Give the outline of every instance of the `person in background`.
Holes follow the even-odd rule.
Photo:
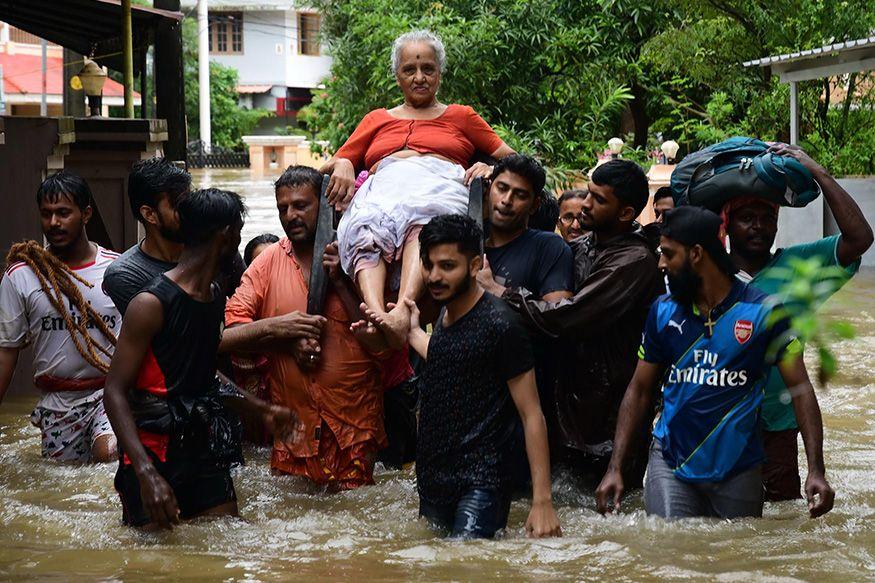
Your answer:
[[[657,189],[653,196],[652,208],[653,208],[656,223],[663,223],[664,215],[668,210],[675,208],[673,196],[671,188],[668,186],[664,186]]]
[[[272,244],[276,243],[281,239],[277,236],[270,233],[265,233],[252,238],[246,245],[244,249],[243,258],[246,267],[250,266],[255,259]]]
[[[583,236],[586,232],[581,225],[581,215],[583,204],[588,192],[586,189],[571,189],[563,192],[558,200],[559,206],[559,213],[558,224],[560,233],[564,240],[569,243],[573,240]]]
[[[662,385],[662,410],[654,427],[644,491],[646,513],[670,519],[706,516],[724,519],[762,516],[763,505],[761,466],[764,457],[757,423],[769,366],[776,365],[784,382],[795,389],[792,401],[802,431],[809,471],[804,488],[811,517],[823,515],[833,507],[834,492],[826,480],[822,448],[823,437],[821,413],[802,358],[789,329],[789,319],[770,303],[767,295],[733,276],[737,272],[720,239],[721,218],[706,209],[687,206],[667,211],[662,230],[660,267],[669,276],[671,293],[661,297],[650,309],[639,353],[640,360],[622,402],[610,463],[596,494],[598,512],[618,511],[625,486],[622,472],[636,434],[649,418],[653,399]]]
[[[529,227],[536,230],[544,231],[550,233],[555,233],[559,217],[559,205],[557,199],[550,193],[545,190],[540,194],[540,200],[535,213],[529,218]]]
[[[823,267],[842,267],[846,277],[830,277],[829,285],[821,285],[817,304],[824,302],[858,271],[862,255],[872,246],[873,232],[856,202],[824,168],[797,146],[776,144],[770,150],[779,155],[794,157],[810,170],[823,191],[824,197],[841,234],[771,252],[777,235],[778,207],[761,199],[743,196],[726,204],[722,213],[731,248],[730,256],[739,271],[738,276],[763,292],[781,299],[781,289],[787,282],[783,273],[797,259],[815,259]],[[799,499],[801,483],[798,465],[798,442],[799,426],[790,393],[777,367],[771,367],[762,408],[763,436],[766,458],[763,468],[763,484],[767,500]],[[795,315],[799,307],[785,304],[785,308]]]
[[[61,170],[47,178],[39,187],[36,197],[43,235],[48,242],[47,248],[34,241],[14,244],[7,259],[9,266],[0,282],[0,402],[10,385],[22,349],[29,344],[34,348],[34,385],[43,393],[31,416],[31,423],[41,430],[42,456],[55,461],[84,463],[113,461],[117,456],[116,440],[105,411],[103,396],[109,362],[121,324],[121,315],[100,287],[107,268],[118,258],[117,254],[89,241],[86,227],[93,213],[91,189],[80,176]]]

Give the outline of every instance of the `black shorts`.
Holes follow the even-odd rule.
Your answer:
[[[210,509],[237,500],[236,495],[228,466],[217,464],[214,460],[181,455],[171,456],[172,452],[168,452],[167,461],[161,462],[153,457],[153,462],[158,472],[169,484],[175,495],[182,519],[192,518]],[[120,461],[114,484],[122,502],[123,510],[123,523],[130,526],[139,527],[152,522],[142,503],[140,484],[132,465]]]

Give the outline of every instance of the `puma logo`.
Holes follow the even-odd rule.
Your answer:
[[[670,319],[668,323],[668,326],[677,328],[679,332],[679,334],[683,335],[683,328],[682,328],[686,321],[687,320],[684,320],[679,324],[672,319]]]

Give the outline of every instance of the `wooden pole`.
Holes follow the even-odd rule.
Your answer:
[[[133,64],[132,19],[131,14],[131,0],[122,0],[122,32],[123,54],[124,96],[124,117],[129,119],[134,117],[133,88],[134,83]]]
[[[74,117],[86,117],[85,98],[85,94],[82,89],[76,90],[71,87],[71,79],[80,72],[84,65],[84,61],[82,55],[64,47],[63,52],[63,115]]]
[[[185,97],[183,71],[182,32],[180,22],[161,19],[155,34],[154,69],[156,105],[155,117],[167,120],[168,139],[164,149],[164,156],[173,161],[184,163],[186,156],[187,131],[185,117]],[[180,0],[154,0],[154,8],[174,11],[180,11]]]

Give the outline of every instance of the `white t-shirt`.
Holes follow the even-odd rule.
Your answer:
[[[34,376],[48,375],[64,379],[78,380],[102,377],[103,373],[86,362],[76,348],[64,320],[51,304],[36,275],[24,262],[10,265],[0,283],[0,347],[20,348],[32,343],[34,348]],[[121,327],[121,317],[110,298],[103,293],[102,286],[104,273],[109,264],[117,258],[118,254],[98,246],[95,262],[73,268],[75,273],[94,286],[89,288],[77,280],[73,280],[85,299],[101,317],[111,331],[117,336]],[[102,397],[102,388],[95,391],[59,391],[45,392],[38,406],[55,411],[64,411],[75,405]],[[111,351],[112,345],[94,325],[87,330],[96,343]],[[68,301],[68,310],[71,316],[77,319],[83,316]]]

